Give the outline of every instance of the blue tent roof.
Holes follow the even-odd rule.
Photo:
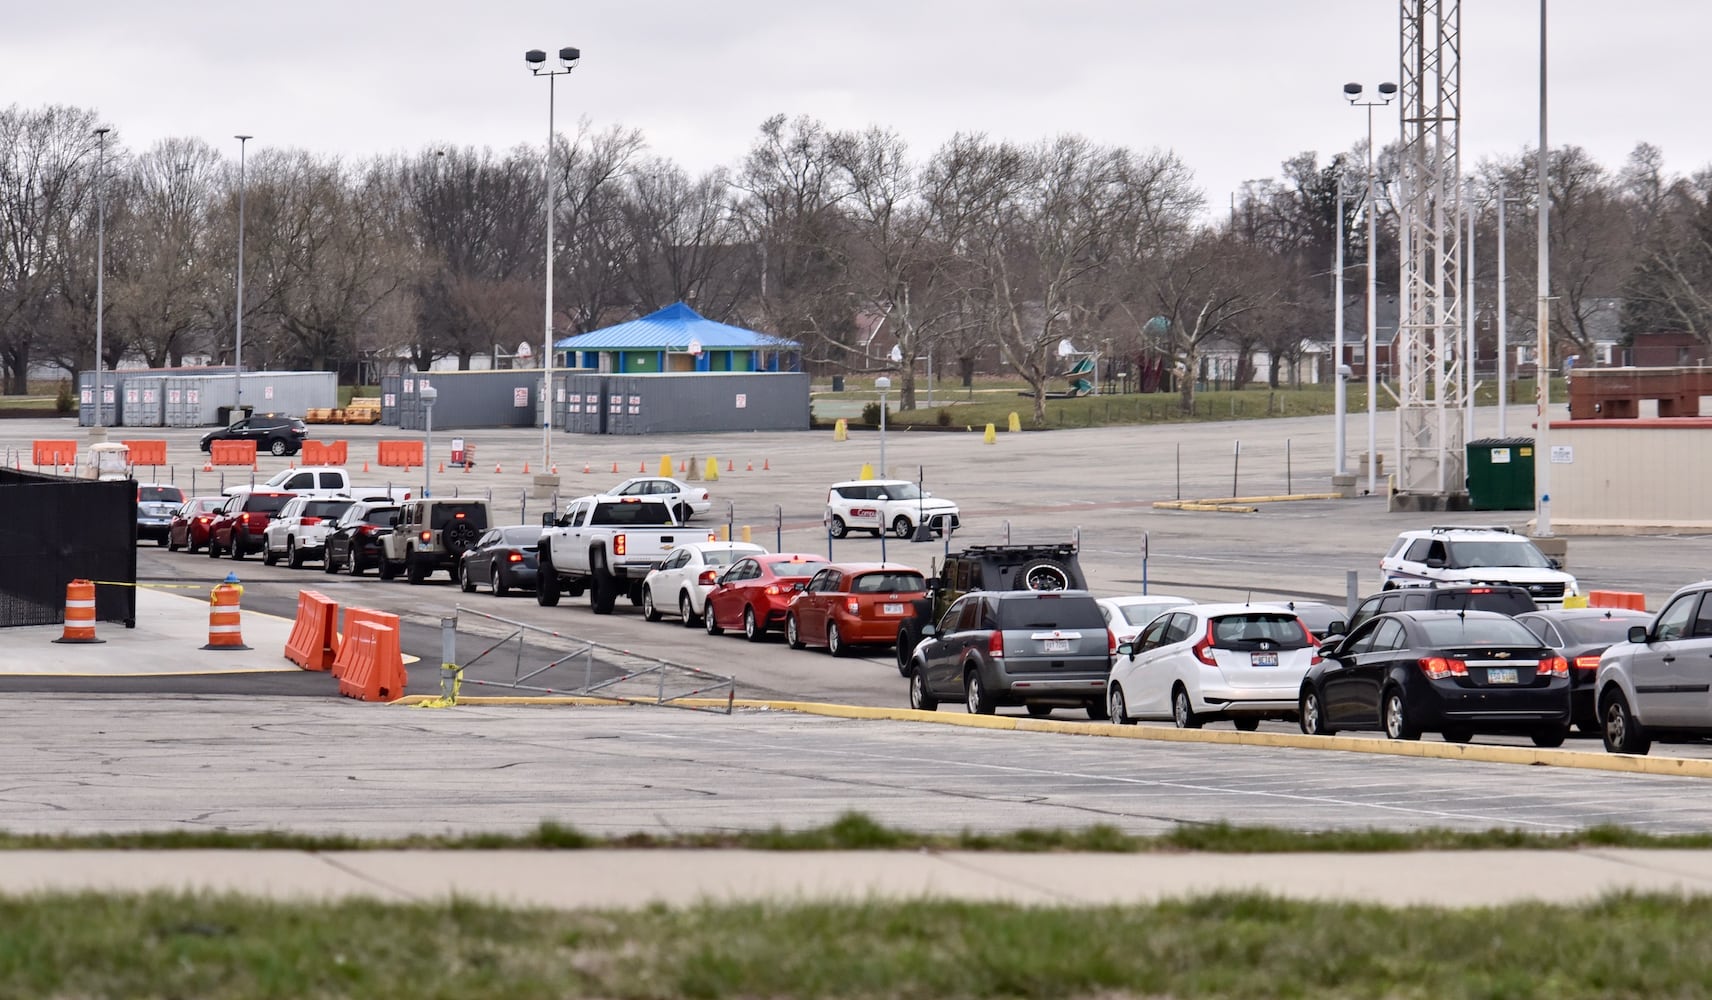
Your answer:
[[[794,349],[800,346],[794,342],[706,319],[681,301],[646,316],[599,330],[555,341],[555,349],[584,351],[591,350],[657,349],[686,350],[691,340],[697,341],[703,349]]]

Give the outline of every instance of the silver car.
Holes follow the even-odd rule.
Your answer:
[[[1595,684],[1598,719],[1606,749],[1611,753],[1646,754],[1655,738],[1704,738],[1712,735],[1712,581],[1703,581],[1676,591],[1649,625],[1634,625],[1629,628],[1628,641],[1611,645],[1600,657]]]
[[[922,626],[923,641],[914,649],[908,673],[911,708],[933,711],[941,700],[962,699],[970,714],[993,714],[998,706],[1025,705],[1030,715],[1045,716],[1056,707],[1082,707],[1093,720],[1106,718],[1105,687],[1116,643],[1092,596],[1085,591],[1046,591],[971,592],[955,601],[937,625]]]

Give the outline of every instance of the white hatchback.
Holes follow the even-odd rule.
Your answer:
[[[1108,628],[1120,643],[1136,638],[1143,629],[1165,611],[1194,604],[1191,599],[1170,595],[1152,594],[1097,598],[1097,603]]]
[[[899,538],[911,538],[918,522],[926,522],[939,536],[960,527],[958,505],[950,500],[934,497],[918,488],[917,484],[902,480],[864,480],[835,483],[829,489],[825,518],[829,535],[842,539],[849,531],[864,530],[876,536],[889,529]]]
[[[300,567],[306,559],[323,559],[326,541],[336,521],[356,502],[349,498],[326,498],[303,494],[291,500],[270,521],[264,532],[264,564],[273,565],[283,557],[292,568]]]
[[[1294,719],[1303,676],[1320,659],[1318,646],[1304,623],[1289,609],[1273,605],[1224,604],[1189,606],[1164,613],[1146,627],[1139,638],[1120,645],[1108,685],[1108,710],[1112,721],[1121,724],[1143,719],[1170,719],[1180,728],[1198,728],[1207,721],[1230,720],[1241,730],[1253,731],[1262,719]]]
[[[719,574],[744,556],[766,553],[764,547],[750,543],[709,541],[676,545],[662,563],[647,574],[643,581],[642,609],[646,621],[657,621],[675,608],[685,627],[693,627],[701,623],[708,591],[712,589]]]

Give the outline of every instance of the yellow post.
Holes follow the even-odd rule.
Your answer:
[[[1564,596],[1563,605],[1564,610],[1575,609],[1584,609],[1588,607],[1588,600],[1587,596],[1573,595]]]
[[[746,524],[741,528],[741,540],[745,543],[750,543],[752,540],[751,526]]]
[[[709,482],[717,481],[719,477],[717,458],[710,456],[706,463],[703,479]]]
[[[669,455],[662,455],[660,461],[658,476],[663,477],[672,477],[674,474],[674,468],[672,460]]]
[[[1021,424],[1019,416],[1017,412],[1014,411],[1009,414],[1008,427],[1008,432],[1015,433],[1021,431]]]
[[[873,467],[870,463],[864,463],[861,468],[858,479],[863,481],[875,479]]]
[[[838,418],[835,423],[834,434],[834,442],[843,442],[848,440],[848,427],[846,418]]]
[[[720,528],[720,541],[730,541],[730,525],[722,525]]]
[[[989,423],[985,425],[984,438],[984,443],[990,445],[996,443],[996,429],[994,423]]]

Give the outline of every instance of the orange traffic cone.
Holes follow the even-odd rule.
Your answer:
[[[680,475],[686,474],[688,469],[687,461],[680,461],[678,470]]]
[[[763,471],[770,471],[770,460],[764,458],[763,468],[762,466]]]
[[[746,463],[746,472],[753,472],[754,468],[752,460]]]
[[[527,460],[523,463],[522,474],[526,475],[530,474],[530,469]]]
[[[500,464],[496,462],[495,471],[496,475],[502,473],[502,468]]]
[[[214,471],[211,462],[206,462],[202,470],[204,472],[208,472],[210,473]]]
[[[95,585],[92,581],[79,579],[67,583],[63,636],[53,641],[57,643],[100,643],[105,641],[96,637]]]
[[[364,473],[370,473],[369,464],[366,459],[363,464],[362,471]]]
[[[731,472],[735,471],[734,466],[734,460],[728,459],[728,467],[726,471]]]
[[[646,461],[639,462],[639,474],[646,474],[647,470]]]
[[[466,475],[470,473],[473,467],[473,462],[466,462],[463,467],[464,471]]]
[[[443,462],[439,462],[437,472],[443,474],[445,471],[445,467]]]
[[[616,461],[612,463],[611,473],[616,474],[620,471],[619,470],[618,464]]]
[[[550,474],[556,476],[558,475],[558,469],[556,463],[550,467]]]
[[[582,473],[586,475],[591,473],[591,467],[589,463],[585,462],[585,466]]]

